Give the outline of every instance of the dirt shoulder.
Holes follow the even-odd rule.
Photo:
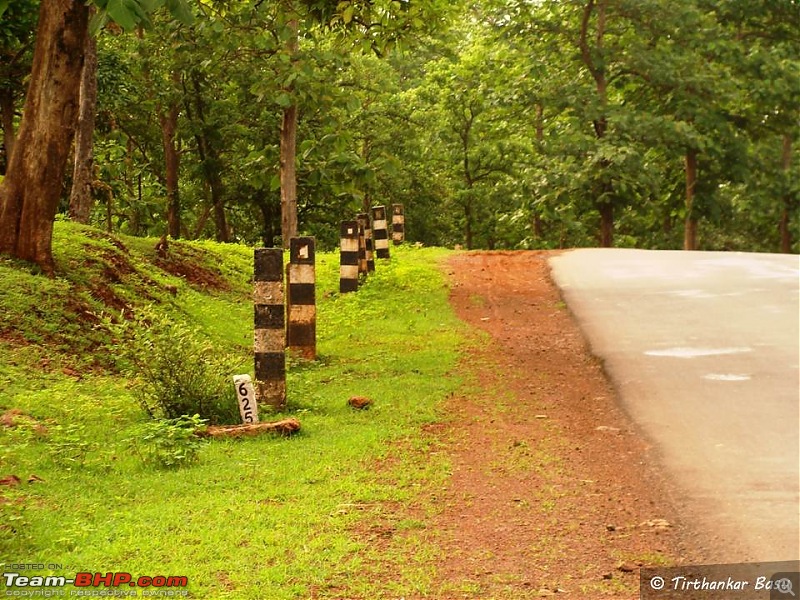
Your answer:
[[[657,473],[651,449],[618,404],[614,392],[552,282],[545,252],[460,253],[446,265],[452,286],[451,301],[460,318],[488,334],[466,360],[463,368],[472,378],[468,393],[451,401],[452,420],[439,432],[454,468],[450,484],[438,501],[442,509],[432,525],[443,556],[436,585],[438,598],[515,598],[551,596],[638,598],[638,568],[643,565],[692,563],[698,561],[693,533],[681,524],[672,487]]]

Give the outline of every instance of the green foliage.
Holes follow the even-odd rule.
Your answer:
[[[86,426],[81,423],[72,423],[65,425],[56,425],[48,429],[48,448],[55,463],[60,466],[68,469],[77,468],[85,466],[88,454],[98,449],[98,444],[92,440]]]
[[[546,248],[597,244],[601,207],[613,207],[618,244],[646,247],[681,247],[681,220],[699,219],[701,247],[770,250],[779,249],[778,223],[787,220],[795,252],[800,238],[796,184],[800,113],[795,99],[800,79],[799,13],[791,1],[748,0],[738,3],[708,1],[579,2],[503,0],[398,2],[391,0],[201,3],[157,0],[98,0],[98,22],[109,17],[128,29],[144,25],[139,35],[99,35],[98,122],[95,143],[96,184],[93,223],[118,233],[158,237],[166,228],[166,177],[163,125],[171,110],[179,115],[174,138],[181,159],[178,165],[181,236],[273,245],[281,243],[279,136],[285,107],[298,106],[297,150],[298,208],[301,233],[315,235],[322,247],[336,247],[338,221],[368,206],[402,201],[407,208],[407,239],[433,245],[463,244],[491,248]],[[34,2],[11,2],[0,29],[9,59],[0,61],[0,85],[21,99],[27,71]],[[699,169],[693,206],[687,207],[683,159],[689,149],[697,153]],[[787,167],[778,150],[784,136],[793,143]],[[296,30],[298,47],[289,47]]]
[[[154,11],[165,6],[174,18],[187,25],[193,23],[193,15],[186,0],[92,0],[98,9],[89,27],[95,34],[110,19],[127,31],[131,31],[138,25],[152,26],[151,16]]]
[[[129,362],[128,372],[137,383],[135,393],[143,410],[152,418],[176,419],[196,413],[213,423],[234,423],[239,420],[237,404],[231,378],[237,366],[238,359],[220,352],[211,340],[203,335],[198,328],[183,324],[173,316],[150,308],[142,309],[132,318],[116,325],[106,322],[120,338],[118,349],[121,357]]]
[[[157,419],[144,424],[135,430],[128,442],[146,466],[165,469],[176,469],[190,466],[198,461],[200,449],[208,442],[197,435],[205,428],[206,421],[196,414],[191,417],[187,415],[172,419]]]

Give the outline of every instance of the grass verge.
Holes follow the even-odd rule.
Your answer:
[[[428,546],[415,544],[413,532],[425,525],[413,519],[392,520],[393,506],[415,504],[422,489],[440,484],[449,467],[421,431],[425,425],[441,419],[440,402],[460,386],[453,372],[466,331],[448,306],[446,285],[436,266],[446,250],[398,248],[356,294],[338,294],[338,256],[318,253],[318,361],[290,362],[288,374],[289,403],[286,413],[301,419],[301,434],[287,439],[273,437],[208,443],[193,467],[162,471],[143,464],[131,445],[146,418],[131,392],[135,381],[120,374],[113,335],[102,326],[101,313],[117,318],[146,304],[194,328],[220,351],[239,357],[243,372],[250,372],[252,249],[188,241],[171,245],[168,259],[156,257],[152,240],[114,237],[69,223],[57,223],[55,239],[59,277],[48,281],[20,263],[0,258],[0,309],[6,317],[0,325],[0,410],[14,426],[0,425],[0,477],[17,476],[20,484],[0,486],[0,562],[5,573],[15,564],[42,564],[44,568],[23,575],[73,575],[77,572],[127,572],[135,576],[187,576],[192,598],[377,598],[424,592],[430,580]],[[377,552],[368,535],[376,523],[388,523],[396,530],[410,532]],[[398,573],[391,586],[372,580],[370,564],[376,561]],[[345,404],[351,394],[374,398],[371,409],[357,412]]]

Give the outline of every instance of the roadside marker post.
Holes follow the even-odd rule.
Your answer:
[[[284,293],[283,252],[281,248],[257,248],[254,253],[254,337],[255,389],[257,403],[280,410],[286,406],[286,380],[285,349],[286,345]]]
[[[342,221],[340,231],[340,293],[344,293],[357,291],[358,287],[359,265],[359,226],[357,221]]]
[[[388,238],[387,219],[385,206],[376,206],[372,208],[373,226],[373,232],[375,244],[375,249],[376,257],[380,259],[389,259],[390,255]]]
[[[375,272],[374,249],[374,245],[372,229],[370,215],[367,213],[359,213],[357,219],[364,225],[364,233],[366,250],[367,272]]]
[[[402,244],[405,238],[405,225],[404,208],[403,204],[392,204],[392,238],[394,246]]]
[[[259,422],[255,390],[250,375],[246,374],[232,376],[235,386],[239,409],[243,424],[256,424]]]
[[[368,274],[367,258],[366,251],[366,241],[364,224],[359,217],[355,220],[358,224],[358,240],[359,244],[358,255],[359,278],[360,284]]]
[[[316,360],[316,305],[315,282],[315,238],[311,237],[290,238],[290,259],[287,268],[288,292],[286,296],[287,312],[287,331],[286,335],[288,348],[307,360]]]

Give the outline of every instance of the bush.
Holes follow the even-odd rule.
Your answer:
[[[147,308],[131,320],[114,326],[123,341],[119,345],[120,355],[127,361],[132,376],[138,382],[134,392],[141,406],[151,418],[177,419],[183,416],[196,414],[214,424],[230,424],[239,422],[238,406],[231,378],[238,362],[230,356],[219,352],[200,331]]]
[[[133,448],[146,465],[158,468],[173,469],[189,466],[197,461],[199,452],[206,441],[196,435],[198,431],[205,427],[205,421],[196,414],[192,417],[184,416],[174,419],[158,419],[147,423],[141,426],[130,440]]]

